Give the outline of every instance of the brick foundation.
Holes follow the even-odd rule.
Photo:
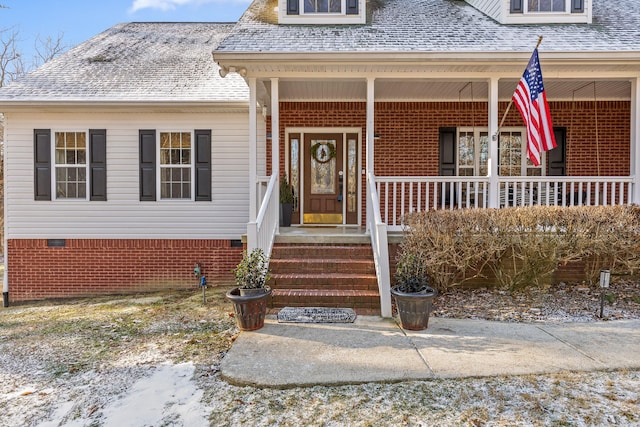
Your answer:
[[[232,278],[231,271],[242,259],[242,247],[231,247],[230,240],[182,240],[90,239],[66,239],[64,247],[48,247],[47,239],[10,239],[7,243],[9,294],[11,302],[41,299],[152,291],[171,288],[188,288],[198,286],[193,271],[195,264],[200,263],[203,273],[209,282]]]

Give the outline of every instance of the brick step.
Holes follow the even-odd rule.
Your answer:
[[[334,307],[353,308],[358,313],[362,313],[379,312],[380,306],[379,295],[377,291],[359,290],[334,290],[312,289],[274,289],[270,303],[270,308],[296,307]]]
[[[284,244],[280,245],[274,245],[271,260],[280,259],[323,259],[327,258],[336,259],[364,259],[369,260],[373,259],[372,249],[370,245],[309,245]]]
[[[302,273],[309,274],[336,273],[369,274],[375,275],[375,265],[373,260],[357,259],[353,260],[341,259],[272,259],[270,262],[270,269],[273,274]]]
[[[323,289],[328,290],[332,289],[341,290],[364,290],[377,291],[378,287],[376,274],[327,273],[285,273],[287,274],[272,273],[268,285],[274,289]]]

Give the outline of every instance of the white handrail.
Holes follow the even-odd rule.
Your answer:
[[[377,192],[375,176],[371,173],[367,173],[367,207],[368,213],[367,217],[368,227],[370,232],[380,298],[381,310],[382,317],[392,317],[390,285],[390,274],[388,244],[387,231],[387,225],[382,222],[380,211],[380,205]]]
[[[268,258],[270,257],[277,230],[279,218],[279,205],[278,194],[276,190],[276,186],[278,182],[278,178],[277,174],[273,174],[270,178],[255,222],[249,222],[247,225],[247,248],[248,252],[258,248],[262,250]],[[259,186],[259,183],[254,184]]]

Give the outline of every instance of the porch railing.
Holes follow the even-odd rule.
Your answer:
[[[258,199],[259,210],[255,221],[247,224],[247,249],[249,252],[257,248],[262,249],[266,256],[270,258],[277,229],[279,218],[279,203],[276,190],[276,186],[278,182],[277,174],[273,174],[269,179],[266,189],[262,191],[264,180],[259,178],[257,184],[258,188],[258,195],[264,194],[262,199]]]
[[[430,177],[374,177],[373,181],[378,194],[381,219],[388,227],[388,231],[401,231],[403,216],[411,212],[438,209],[482,208],[489,206],[489,179],[485,177],[438,176]],[[621,205],[631,203],[633,192],[633,177],[529,177],[498,177],[498,207],[530,206],[535,205],[558,206],[606,205]]]
[[[382,221],[380,213],[380,205],[375,176],[371,173],[367,173],[367,227],[370,233],[380,297],[381,311],[382,317],[392,317],[390,286],[390,274],[387,229],[387,225]]]
[[[621,205],[628,204],[632,201],[633,177],[555,177],[500,177],[500,207],[509,206],[528,206],[535,205],[558,206]]]

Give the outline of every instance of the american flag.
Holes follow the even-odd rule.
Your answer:
[[[512,97],[513,101],[516,105],[527,127],[527,156],[532,163],[537,167],[540,163],[540,156],[542,151],[546,151],[556,147],[556,142],[554,136],[553,127],[545,92],[537,48],[536,48]]]

